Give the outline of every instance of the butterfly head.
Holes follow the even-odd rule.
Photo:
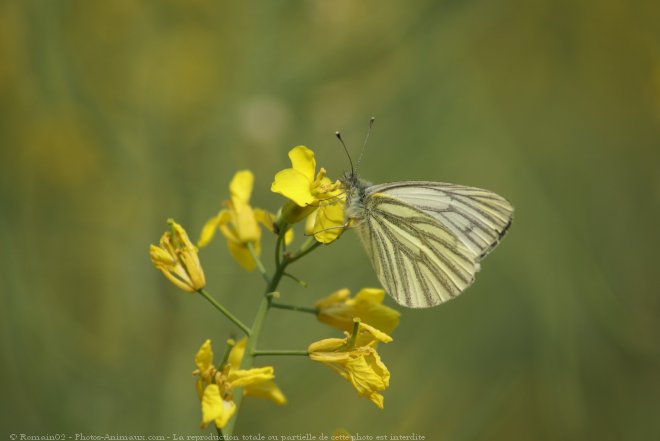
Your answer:
[[[361,221],[364,216],[364,208],[367,195],[367,188],[373,184],[360,179],[355,172],[346,172],[339,180],[346,195],[345,201],[345,212],[347,218],[357,222]]]
[[[350,171],[346,171],[339,179],[340,182],[343,188],[347,190],[347,191],[358,186],[359,182],[359,178],[358,178],[356,173],[352,170]]]

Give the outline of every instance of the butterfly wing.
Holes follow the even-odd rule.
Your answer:
[[[357,230],[368,253],[381,283],[397,302],[408,307],[423,308],[434,306],[455,297],[468,287],[473,281],[481,259],[497,245],[511,223],[513,208],[504,198],[486,190],[450,184],[423,181],[390,183],[367,187],[362,201],[363,209],[363,219],[357,223]]]

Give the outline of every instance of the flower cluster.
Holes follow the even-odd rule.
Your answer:
[[[207,221],[202,230],[198,244],[200,248],[204,247],[214,238],[216,230],[220,230],[226,240],[230,253],[241,266],[248,271],[254,270],[256,261],[249,248],[253,246],[253,252],[259,257],[261,250],[261,233],[259,223],[268,230],[274,233],[275,216],[268,211],[250,206],[250,199],[253,187],[254,179],[252,172],[245,170],[236,173],[230,184],[230,199],[224,202],[224,207],[218,214]],[[293,231],[289,231],[285,239],[289,244],[293,238]]]
[[[204,288],[205,284],[205,277],[197,253],[197,249],[191,242],[185,230],[178,224],[171,219],[167,221],[172,229],[164,233],[160,240],[160,246],[150,245],[150,256],[154,266],[162,272],[174,285],[187,292],[194,292]]]
[[[398,326],[400,318],[400,312],[382,304],[385,294],[384,290],[373,288],[363,288],[351,299],[349,289],[341,289],[318,301],[315,305],[318,311],[317,318],[322,322],[340,330],[351,331],[354,325],[354,318],[360,318],[362,322],[380,330],[386,333],[390,333]]]
[[[388,343],[393,340],[390,336],[369,325],[360,322],[356,319],[357,326],[352,335],[348,331],[343,339],[335,338],[325,339],[311,344],[308,349],[310,358],[315,361],[322,362],[334,370],[345,379],[350,382],[360,396],[364,396],[376,404],[379,408],[383,408],[383,397],[379,392],[389,387],[390,372],[382,362],[375,348],[378,342]]]
[[[218,368],[214,367],[211,340],[206,340],[195,355],[195,363],[197,368],[192,374],[198,377],[196,386],[202,409],[202,417],[201,428],[205,427],[213,420],[218,428],[224,428],[237,409],[233,397],[232,389],[243,386],[245,395],[268,399],[280,405],[286,404],[286,398],[274,382],[274,368],[270,366],[243,370],[239,368],[244,355],[247,338],[243,339],[237,343],[230,342],[233,346],[228,354],[227,361]]]
[[[201,248],[206,247],[219,231],[225,239],[231,256],[248,272],[257,268],[266,281],[266,288],[252,326],[248,327],[205,291],[205,277],[198,256],[198,250],[180,225],[170,220],[170,230],[163,234],[158,246],[151,244],[150,253],[153,264],[177,287],[188,292],[198,292],[246,335],[237,342],[228,340],[228,348],[221,362],[216,365],[210,340],[206,340],[195,356],[196,387],[202,410],[202,428],[212,422],[226,435],[231,433],[243,397],[264,398],[281,405],[288,401],[275,383],[274,366],[253,367],[255,358],[261,355],[303,355],[314,361],[325,364],[350,383],[359,395],[368,399],[381,409],[384,404],[383,391],[389,387],[390,373],[377,352],[377,344],[392,342],[390,335],[400,322],[400,313],[383,304],[385,292],[378,288],[362,288],[353,297],[348,289],[340,289],[315,302],[312,308],[279,303],[278,285],[283,275],[291,276],[287,267],[319,246],[333,243],[345,230],[344,200],[345,194],[340,182],[329,179],[324,168],[317,168],[314,152],[305,146],[296,146],[288,152],[292,167],[277,172],[271,186],[271,191],[285,197],[286,201],[276,213],[252,206],[250,202],[254,185],[254,175],[248,170],[238,171],[229,184],[229,198],[223,202],[222,209],[203,226],[197,245]],[[311,313],[322,323],[344,332],[344,338],[327,338],[310,344],[306,350],[266,351],[257,349],[257,339],[266,315],[272,307]],[[262,260],[262,229],[276,236],[274,273],[268,273]],[[304,221],[305,235],[309,236],[296,251],[290,249],[293,239],[293,226]]]
[[[305,146],[296,146],[288,154],[292,167],[278,172],[271,186],[271,191],[281,194],[289,199],[282,209],[283,220],[288,224],[292,225],[306,218],[306,234],[312,234],[319,242],[327,244],[337,239],[344,230],[344,210],[341,198],[342,192],[338,181],[332,182],[326,175],[326,171],[323,167],[316,174],[316,164],[314,152]]]

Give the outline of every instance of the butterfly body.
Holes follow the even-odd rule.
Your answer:
[[[351,174],[347,174],[340,180],[343,188],[347,190],[345,209],[345,213],[347,220],[351,220],[351,224],[354,225],[360,223],[366,214],[364,210],[365,206],[367,189],[372,186],[372,183],[362,180]]]
[[[513,208],[508,201],[492,192],[476,188],[444,183],[425,181],[407,181],[373,185],[350,174],[340,180],[347,192],[345,211],[348,224],[355,229],[371,261],[380,282],[386,290],[399,304],[414,308],[432,307],[455,297],[472,284],[481,261],[499,242],[511,224]]]

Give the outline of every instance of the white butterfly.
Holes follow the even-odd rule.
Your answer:
[[[499,243],[512,222],[513,207],[505,198],[486,190],[446,183],[419,181],[409,181],[372,185],[359,179],[352,171],[341,182],[347,193],[345,208],[347,222],[355,228],[368,254],[380,282],[388,293],[400,304],[412,308],[428,308],[452,299],[471,285],[483,259]]]

